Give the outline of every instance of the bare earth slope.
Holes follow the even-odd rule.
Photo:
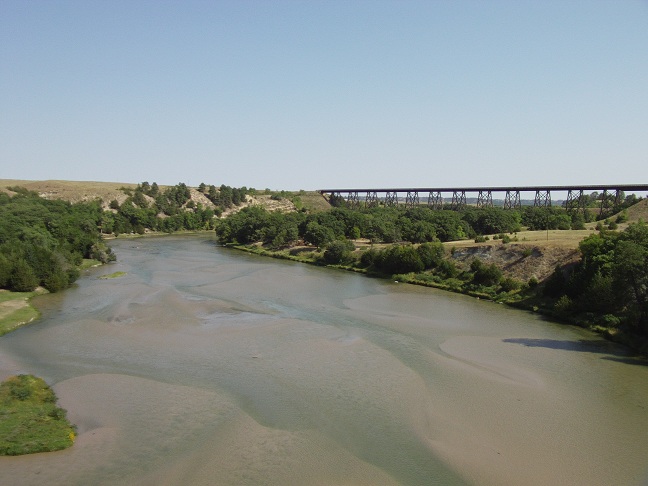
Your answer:
[[[8,187],[13,187],[18,186],[37,193],[47,199],[60,199],[72,202],[91,201],[97,199],[101,199],[107,204],[114,199],[118,200],[121,204],[127,197],[121,189],[122,187],[134,189],[138,185],[129,183],[109,182],[73,181],[61,181],[55,180],[35,181],[0,179],[0,191],[9,192]]]
[[[72,202],[91,201],[98,199],[102,200],[104,208],[108,207],[110,201],[116,200],[121,204],[127,197],[121,188],[128,188],[135,189],[138,184],[113,182],[77,181],[62,181],[56,180],[36,181],[0,179],[0,191],[11,193],[8,187],[14,187],[18,186],[37,193],[47,199],[60,199]],[[248,196],[248,203],[241,206],[225,212],[226,215],[248,205],[260,205],[271,211],[277,210],[284,211],[296,210],[294,204],[289,200],[285,198],[279,201],[271,199],[271,195]],[[205,195],[200,193],[196,188],[190,188],[191,198],[195,203],[199,203],[206,207],[213,207],[213,205]],[[169,186],[160,186],[161,191]]]

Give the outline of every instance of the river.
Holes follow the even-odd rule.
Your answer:
[[[0,485],[429,485],[612,485],[648,485],[648,365],[625,354],[623,349],[583,330],[548,322],[533,314],[464,296],[349,273],[256,256],[217,247],[211,236],[173,236],[112,241],[119,262],[85,272],[74,288],[33,300],[44,316],[39,321],[0,338],[0,367],[4,373],[34,373],[52,384],[71,421],[78,425],[79,434],[74,447],[60,452],[0,458]],[[110,280],[97,278],[120,270],[127,274]]]

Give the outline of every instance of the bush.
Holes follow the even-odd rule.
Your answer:
[[[498,284],[502,279],[502,270],[494,264],[486,265],[478,259],[474,259],[471,265],[471,270],[473,273],[472,281],[476,284],[486,286],[492,286]]]
[[[376,249],[371,248],[361,254],[360,259],[360,265],[365,268],[369,267],[373,265],[379,253]]]
[[[572,300],[566,295],[562,295],[554,305],[555,310],[561,313],[565,313],[570,311],[572,306]]]
[[[503,291],[508,292],[512,291],[517,290],[521,287],[521,283],[515,279],[508,277],[501,279],[500,285]]]
[[[423,243],[416,248],[416,251],[426,269],[437,267],[444,259],[445,251],[443,245],[439,242],[432,243]]]
[[[443,259],[439,264],[436,269],[437,273],[438,273],[446,278],[455,278],[460,273],[453,261],[447,259]]]
[[[571,229],[574,230],[582,230],[586,229],[585,226],[585,218],[583,214],[579,213],[574,213],[571,217]]]
[[[329,264],[339,264],[349,259],[351,253],[355,248],[352,242],[348,240],[336,240],[327,245],[323,255],[324,261]]]
[[[389,274],[417,272],[423,271],[425,267],[417,251],[412,246],[394,245],[382,251],[374,263],[382,271]]]

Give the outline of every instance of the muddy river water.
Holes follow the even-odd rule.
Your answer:
[[[588,332],[542,320],[536,315],[459,295],[222,249],[209,236],[170,237],[112,241],[119,262],[86,272],[75,288],[34,300],[44,316],[40,321],[0,338],[1,373],[36,373],[51,383],[80,435],[68,451],[0,459],[0,485],[21,485],[430,485],[644,485],[648,484],[648,365]],[[98,279],[117,270],[127,272],[122,278]]]

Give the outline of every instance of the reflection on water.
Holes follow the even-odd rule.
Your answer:
[[[0,484],[414,484],[643,484],[648,470],[648,367],[633,365],[620,349],[580,330],[544,322],[529,314],[461,296],[292,263],[261,258],[218,248],[209,237],[166,237],[112,242],[119,263],[88,272],[74,289],[37,300],[44,319],[0,339],[0,365],[38,374],[50,381],[81,433],[74,448],[56,453],[0,459]],[[99,280],[98,275],[126,271],[123,278]]]

